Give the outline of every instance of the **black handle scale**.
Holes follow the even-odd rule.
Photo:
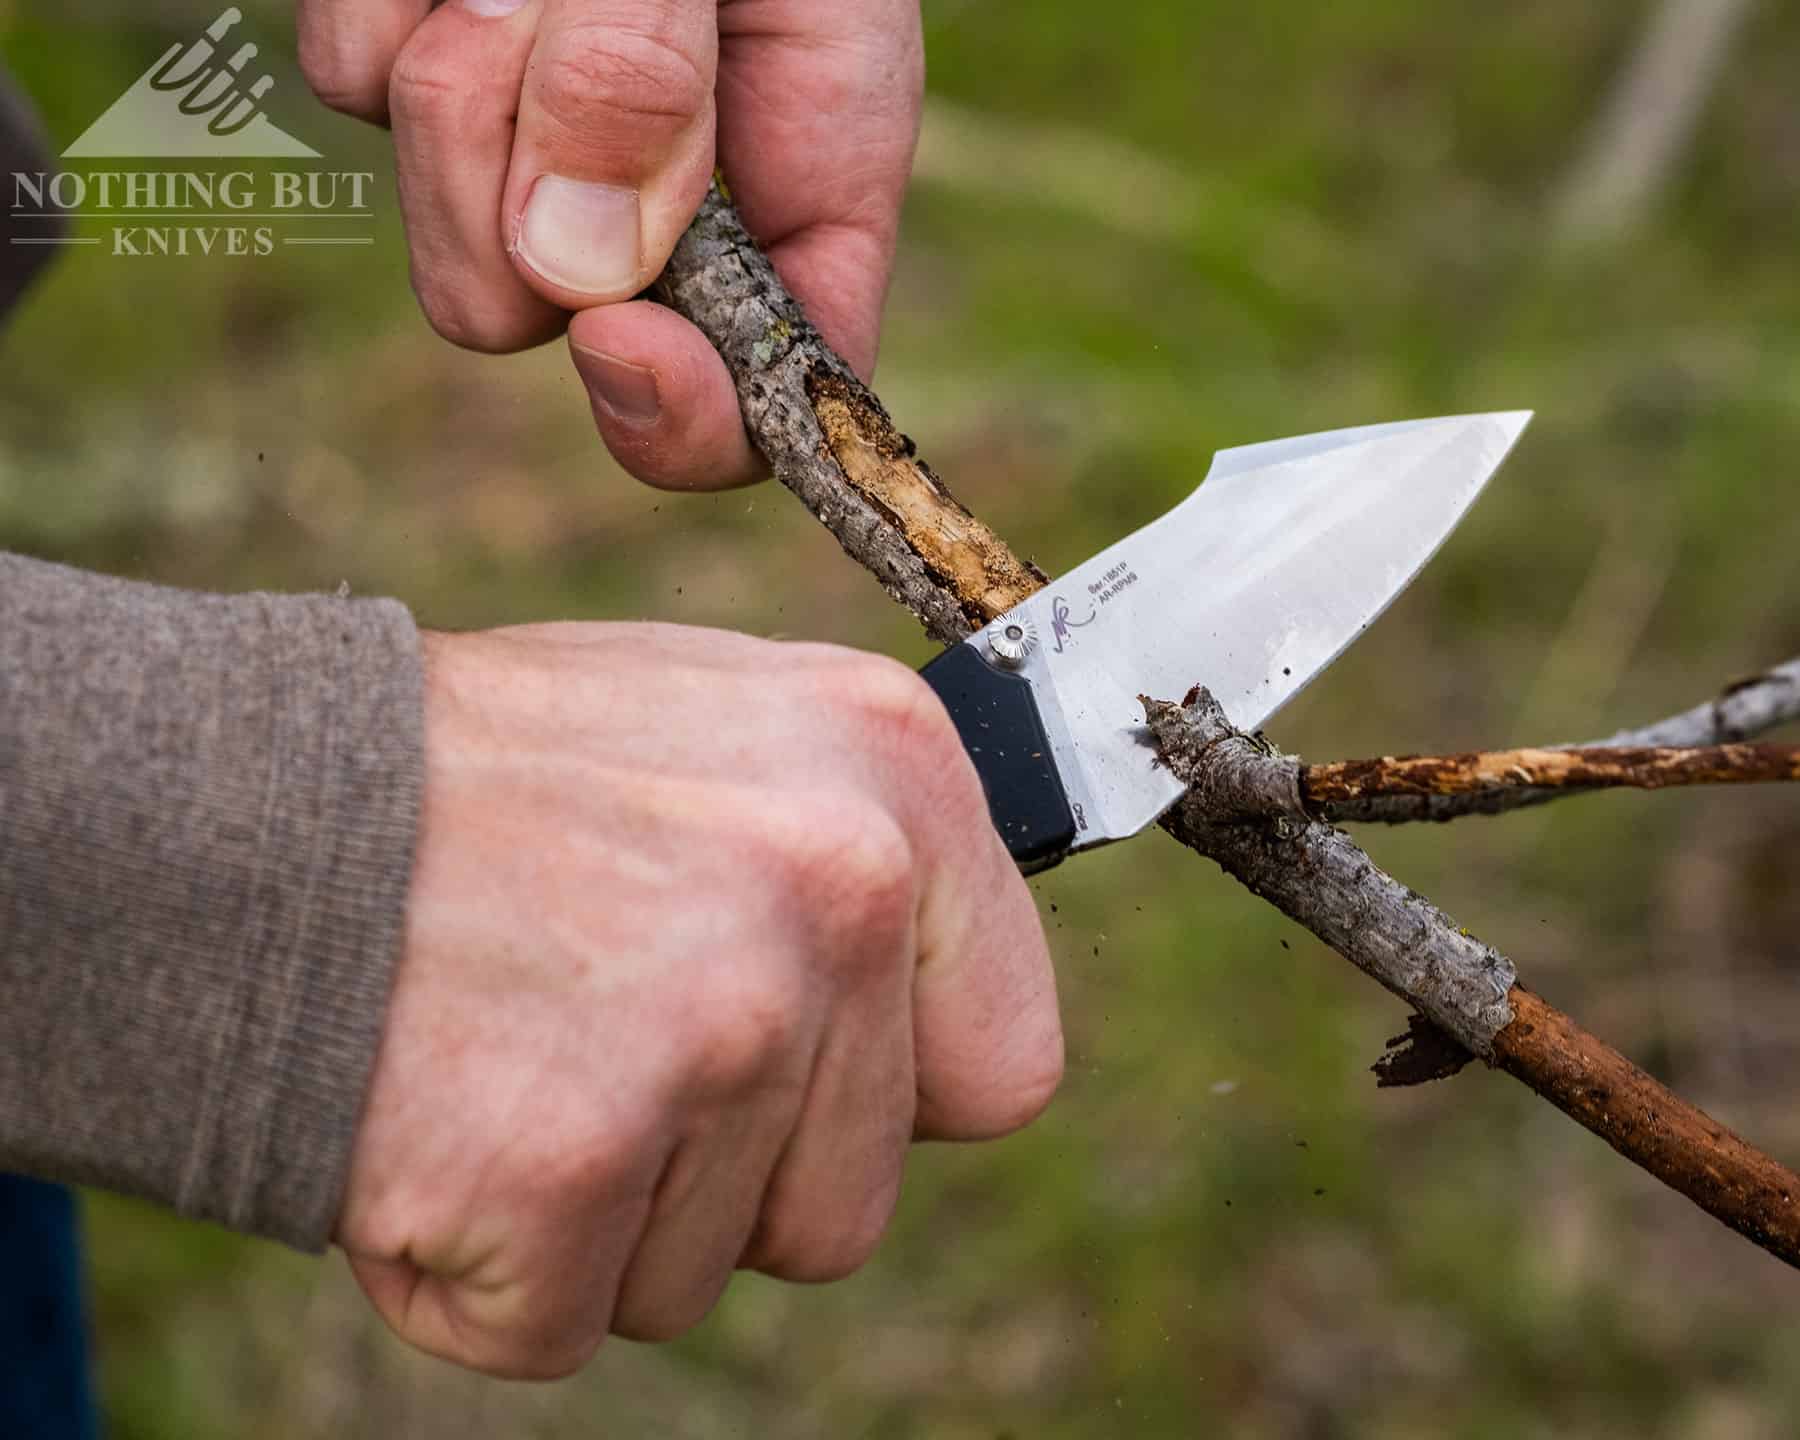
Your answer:
[[[972,644],[957,644],[927,664],[920,673],[942,699],[982,781],[995,826],[1021,870],[1028,875],[1052,867],[1068,854],[1077,835],[1076,821],[1055,765],[1030,682],[1020,675],[1004,672],[986,663]]]

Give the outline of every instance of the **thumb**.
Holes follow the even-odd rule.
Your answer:
[[[713,168],[717,48],[716,6],[712,0],[542,0],[544,11],[523,86],[504,202],[508,249],[526,282],[553,303],[572,310],[630,299],[658,274],[702,201]]]

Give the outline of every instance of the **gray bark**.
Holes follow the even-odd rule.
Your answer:
[[[1514,1018],[1507,997],[1517,978],[1511,961],[1461,927],[1435,905],[1382,871],[1346,834],[1299,811],[1292,762],[1268,756],[1254,740],[1234,730],[1209,691],[1201,690],[1181,706],[1148,703],[1148,723],[1166,762],[1191,788],[1162,826],[1175,838],[1217,862],[1227,873],[1309,930],[1478,1056],[1490,1057],[1495,1038]],[[1219,819],[1282,797],[1284,789],[1293,794],[1293,809],[1260,824]]]

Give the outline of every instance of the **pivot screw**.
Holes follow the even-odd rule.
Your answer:
[[[1007,670],[1016,670],[1022,667],[1034,647],[1035,637],[1026,625],[1017,621],[1009,621],[987,631],[987,644],[990,655],[996,664]]]

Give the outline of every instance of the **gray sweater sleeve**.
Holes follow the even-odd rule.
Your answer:
[[[116,1189],[303,1248],[322,1249],[337,1218],[355,1129],[376,1051],[402,928],[422,782],[422,679],[418,635],[398,602],[317,596],[205,595],[128,582],[0,553],[0,1168]]]

